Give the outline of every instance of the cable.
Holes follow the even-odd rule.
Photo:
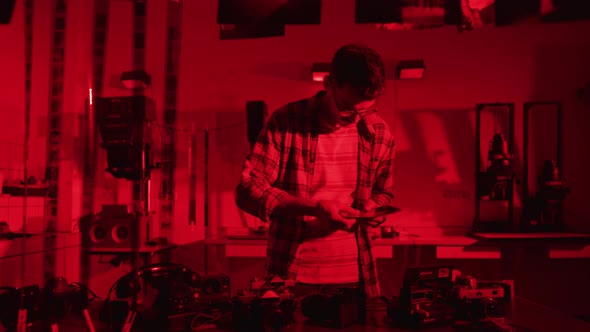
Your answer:
[[[399,112],[398,93],[398,88],[397,79],[393,79],[393,89],[394,87],[393,96],[394,100],[393,102],[394,106],[392,118],[393,122],[392,123],[392,127],[391,129],[393,134],[395,134],[395,129],[397,120],[396,117],[397,116]]]
[[[102,299],[87,286],[78,282],[73,282],[69,284],[71,285],[69,286],[74,286],[78,288],[83,291],[85,291],[93,297],[91,298],[89,298],[88,301],[90,302],[94,300],[95,299]]]
[[[214,323],[220,320],[224,316],[220,313],[216,314],[217,315],[211,314],[199,313],[192,319],[190,324],[191,330],[196,331],[204,330],[209,329],[214,329],[218,327]],[[198,319],[202,319],[206,319],[201,322],[198,321]]]

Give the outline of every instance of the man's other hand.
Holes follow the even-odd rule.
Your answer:
[[[318,221],[328,223],[334,223],[338,225],[338,228],[348,231],[353,231],[356,223],[356,219],[351,219],[343,218],[339,212],[344,211],[350,212],[353,214],[357,214],[359,211],[352,208],[348,206],[336,201],[326,200],[320,200],[316,202],[316,212],[315,216]]]

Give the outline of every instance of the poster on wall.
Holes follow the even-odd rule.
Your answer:
[[[442,27],[445,23],[445,0],[356,0],[355,5],[355,23],[376,23],[377,30],[413,30],[429,28]]]
[[[217,22],[220,27],[220,40],[245,39],[276,37],[285,36],[285,25],[316,24],[320,24],[321,12],[321,0],[253,0],[249,1],[237,0],[218,0],[218,7]]]
[[[489,26],[509,26],[519,24],[544,23],[585,20],[590,19],[590,10],[586,1],[570,0],[413,0],[355,0],[355,23],[375,23],[378,30],[414,30],[441,27],[445,25],[455,25],[460,32],[465,31],[477,30]]]
[[[485,16],[489,19],[491,17],[496,26],[506,26],[526,24],[545,23],[584,20],[590,19],[590,10],[586,1],[572,0],[521,0],[517,1],[511,0],[494,0],[492,4],[488,6],[487,14],[492,14]],[[485,12],[480,8],[485,0],[446,0],[449,1],[461,1],[461,11],[468,14],[469,10],[473,9],[481,14]]]
[[[475,143],[473,137],[474,111],[469,108],[403,109],[397,112],[395,121],[396,153],[394,176],[396,183],[394,206],[402,208],[402,212],[392,216],[391,221],[398,231],[405,231],[423,236],[439,233],[451,234],[464,232],[471,228],[474,210],[474,194],[475,182],[473,161],[475,149]]]
[[[445,14],[445,0],[405,0],[402,9],[402,18],[404,23],[413,25],[413,26],[421,28],[426,27],[439,27],[444,24]]]
[[[285,25],[277,24],[219,24],[219,36],[220,40],[249,39],[261,38],[276,37],[280,37],[285,35]]]
[[[590,20],[590,8],[587,1],[579,0],[541,0],[541,4],[540,8],[543,22],[560,22],[567,21]]]
[[[518,24],[539,23],[541,18],[541,6],[542,2],[547,2],[544,0],[522,0],[518,1],[508,0],[495,0],[495,9],[496,13],[495,24],[498,26],[505,26]]]
[[[460,31],[479,29],[487,25],[491,25],[495,24],[495,0],[460,0],[459,8],[461,17],[459,27]]]
[[[321,0],[250,0],[246,1],[242,0],[218,0],[217,24],[251,24],[264,21],[270,24],[290,24],[294,25],[303,24],[320,24],[321,14]]]

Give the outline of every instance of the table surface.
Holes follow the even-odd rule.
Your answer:
[[[583,233],[563,232],[549,232],[527,233],[487,233],[475,232],[470,235],[477,239],[495,240],[506,239],[586,239],[590,239],[590,234]]]
[[[377,239],[373,241],[373,246],[386,246],[409,245],[424,245],[447,246],[465,246],[472,245],[478,241],[472,237],[464,236],[416,236],[402,235],[398,237],[390,239]],[[204,243],[212,245],[267,245],[267,240],[262,238],[229,238],[221,237],[219,238],[207,239]]]
[[[561,246],[582,248],[585,246],[590,245],[590,234],[580,233],[559,232],[555,233],[551,233],[473,233],[470,235],[477,240],[473,246],[493,246],[512,247],[541,246],[545,246],[548,244],[554,246]]]

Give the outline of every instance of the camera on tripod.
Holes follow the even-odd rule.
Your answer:
[[[295,322],[294,314],[297,307],[297,303],[295,297],[292,292],[292,289],[295,284],[294,280],[286,280],[279,277],[271,277],[265,280],[252,279],[250,283],[250,290],[242,289],[238,291],[238,295],[233,298],[233,326],[236,331],[262,331],[268,328],[273,331],[279,331],[283,328]]]

